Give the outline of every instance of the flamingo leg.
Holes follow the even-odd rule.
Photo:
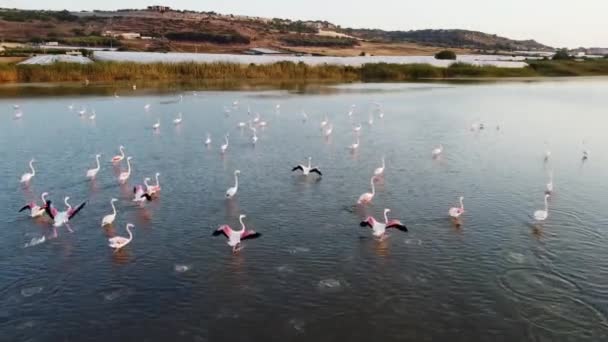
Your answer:
[[[66,223],[65,225],[69,232],[72,233],[74,232],[71,228],[69,224],[70,223]]]
[[[53,229],[53,233],[54,231],[53,238],[57,238],[58,234],[57,236],[57,230],[54,226]]]
[[[240,243],[238,244],[237,245],[233,247],[233,253],[237,253],[243,249],[245,247]]]

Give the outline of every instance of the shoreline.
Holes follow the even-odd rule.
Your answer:
[[[37,84],[70,82],[83,83],[87,80],[92,83],[149,82],[226,82],[274,83],[279,82],[302,83],[397,82],[442,81],[491,81],[495,80],[514,81],[537,80],[542,78],[608,76],[608,58],[598,60],[576,61],[530,61],[529,66],[522,68],[506,68],[491,66],[476,66],[468,64],[456,63],[446,67],[439,67],[426,64],[392,64],[382,63],[366,64],[360,67],[333,65],[307,65],[302,63],[284,62],[268,64],[202,63],[185,62],[177,63],[156,63],[110,62],[96,61],[88,64],[62,63],[39,65],[0,64],[0,84]]]

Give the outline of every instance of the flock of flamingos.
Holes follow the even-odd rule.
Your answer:
[[[30,202],[23,206],[19,212],[29,210],[29,217],[36,218],[48,216],[56,237],[58,228],[64,226],[72,233],[69,222],[86,206],[86,200],[73,208],[69,203],[70,196],[64,198],[65,209],[61,211],[55,207],[53,202],[46,198],[50,195],[45,191],[41,196],[41,203]],[[224,235],[233,252],[238,252],[242,247],[241,241],[261,237],[260,233],[247,229],[243,221],[246,215],[239,215],[240,229],[235,229],[225,224],[213,231],[212,236]],[[407,232],[407,228],[401,221],[387,218],[391,210],[387,208],[383,212],[383,222],[370,216],[360,223],[360,227],[370,227],[374,237],[380,241],[388,237],[386,229],[395,229]],[[160,196],[161,188],[159,180],[160,173],[155,173],[155,184],[150,184],[151,178],[145,178],[143,185],[133,186],[133,202],[142,206]],[[126,161],[126,170],[119,173],[117,178],[118,184],[126,184],[131,176],[131,156],[126,156],[124,146],[119,146],[119,153],[110,160],[113,165],[119,167]],[[356,203],[362,206],[370,204],[375,196],[375,182],[384,175],[386,166],[382,156],[381,166],[375,169],[370,179],[371,192],[362,193]],[[248,115],[253,118],[247,122],[238,122],[238,128],[248,128],[251,132],[250,142],[255,145],[258,141],[257,130],[267,126],[267,122],[262,120],[259,114],[252,115],[248,108]],[[544,198],[544,208],[533,213],[534,220],[541,223],[549,217],[548,200],[554,189],[552,172],[550,172]],[[129,223],[125,226],[129,237],[116,236],[108,239],[108,246],[117,251],[129,244],[133,238],[133,224]],[[298,172],[307,177],[322,177],[321,168],[312,166],[312,157],[307,157],[307,163],[297,165],[290,171]],[[447,214],[459,225],[459,219],[465,212],[462,195],[459,199],[459,205],[448,209]],[[118,199],[112,198],[110,202],[113,211],[101,219],[101,227],[113,226],[117,213],[114,203]],[[35,158],[29,162],[30,171],[21,176],[20,183],[27,188],[36,174],[34,166]],[[232,200],[237,194],[239,169],[233,172],[235,184],[226,191],[226,200]],[[374,110],[370,111],[368,124],[372,125],[375,117],[383,120],[384,114],[379,104],[373,103]],[[101,168],[100,160],[101,154],[95,155],[96,167],[85,172],[86,178],[94,180]],[[328,138],[334,130],[326,115],[320,123],[321,133]],[[359,124],[353,127],[355,140],[348,148],[352,151],[359,149],[359,136],[363,125]],[[229,135],[227,132],[219,149],[220,154],[229,153]],[[444,153],[443,146],[439,145],[431,151],[431,157],[437,159]],[[82,117],[88,114],[89,120],[96,120],[94,109],[88,113],[84,107],[77,114]],[[15,112],[14,119],[21,119],[23,115],[19,105],[14,105]],[[485,130],[483,123],[476,123],[471,126],[472,131]],[[173,121],[173,125],[181,125],[183,120],[181,113]],[[159,119],[150,127],[156,131],[160,130],[161,123]],[[211,136],[207,133],[204,144],[211,149]],[[589,155],[588,150],[583,150],[582,161],[588,160]],[[546,150],[543,161],[547,162],[551,156],[551,152]],[[352,105],[347,115],[352,118],[356,105]],[[303,121],[309,120],[307,114],[302,112]],[[227,116],[231,110],[228,106],[223,110]],[[231,108],[238,108],[238,101],[234,101]],[[149,112],[150,103],[143,107]],[[69,111],[75,110],[73,105],[69,105]],[[280,111],[280,105],[276,105],[276,111]],[[180,95],[179,102],[184,98]],[[501,128],[496,125],[496,131]]]

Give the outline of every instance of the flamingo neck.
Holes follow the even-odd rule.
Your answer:
[[[372,192],[372,196],[375,195],[375,191],[374,178],[372,177],[370,182],[371,184]]]
[[[35,170],[33,166],[33,161],[30,161],[29,165],[32,172],[32,176],[36,175],[35,174]]]
[[[239,232],[244,232],[246,228],[242,217],[239,217],[239,221],[241,225],[241,231]]]
[[[157,174],[155,175],[156,183],[157,188],[159,185],[159,175]]]
[[[464,207],[462,198],[458,201],[460,201],[461,210],[464,210]]]
[[[113,210],[113,215],[115,216],[117,212],[116,211],[115,204],[114,206],[114,201],[111,201],[111,205]]]
[[[146,179],[145,178],[144,183],[146,187],[147,190],[150,186],[148,183],[148,179]]]
[[[70,204],[68,202],[68,198],[65,198],[64,201],[65,204],[69,211],[71,208],[72,208]]]
[[[238,175],[239,174],[235,173],[235,190],[239,189],[238,188]]]
[[[382,161],[382,167],[384,170],[385,166],[385,159],[383,156]]]
[[[47,204],[46,203],[46,194],[42,194],[41,197],[43,205]]]
[[[548,201],[546,196],[544,200],[545,204],[545,211],[548,211]]]
[[[308,167],[310,170],[311,166],[311,158],[309,158],[308,161]]]
[[[131,160],[127,159],[128,169],[127,168],[127,173],[130,174],[131,172],[131,166],[130,161]]]
[[[126,229],[128,233],[129,237],[129,241],[131,241],[133,237],[132,232],[131,233],[130,227],[126,227]]]
[[[125,156],[124,149],[125,148],[121,147],[119,149],[122,157],[124,158]]]
[[[100,162],[99,158],[101,157],[97,156],[96,155],[97,169],[98,171],[100,168]]]
[[[388,224],[388,220],[387,213],[389,212],[385,211],[384,214],[385,224]]]

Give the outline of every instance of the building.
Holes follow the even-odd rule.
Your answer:
[[[592,47],[587,49],[587,54],[593,55],[597,55],[608,56],[608,48],[607,48]]]
[[[103,36],[116,38],[129,39],[136,39],[141,38],[141,34],[140,33],[132,32],[122,32],[108,31],[103,32]]]

